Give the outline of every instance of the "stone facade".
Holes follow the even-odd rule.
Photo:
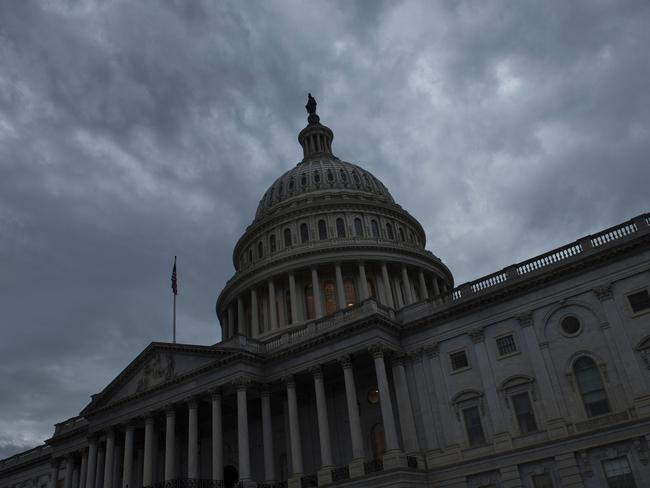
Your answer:
[[[650,485],[650,213],[455,288],[451,271],[425,247],[425,235],[419,223],[395,202],[385,186],[363,168],[340,160],[331,153],[332,133],[314,114],[299,137],[305,159],[275,182],[262,198],[254,221],[234,248],[235,274],[218,297],[216,309],[225,339],[212,346],[152,343],[77,416],[59,424],[44,445],[0,462],[0,488],[116,488],[147,487],[294,486],[501,488],[644,486]]]

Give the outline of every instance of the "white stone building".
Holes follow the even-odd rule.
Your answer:
[[[477,488],[650,487],[650,213],[455,288],[451,271],[425,247],[425,233],[416,219],[395,203],[386,187],[366,170],[338,159],[331,153],[332,131],[321,124],[310,106],[309,124],[299,135],[305,158],[275,181],[261,199],[255,219],[235,246],[233,257],[236,272],[216,301],[224,341],[211,346],[152,343],[76,416],[59,424],[45,445],[0,461],[0,488],[187,488],[315,486]]]

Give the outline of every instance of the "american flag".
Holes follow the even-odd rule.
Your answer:
[[[177,273],[176,270],[176,256],[175,256],[173,269],[171,277],[171,287],[175,296],[176,294],[177,296],[178,292]]]

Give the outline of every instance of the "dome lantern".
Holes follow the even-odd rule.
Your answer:
[[[327,127],[321,124],[319,116],[315,113],[317,104],[314,98],[309,92],[308,97],[308,102],[305,107],[309,114],[308,119],[308,126],[301,131],[298,136],[299,142],[303,148],[303,152],[304,156],[303,161],[316,157],[319,157],[324,155],[333,156],[331,149],[331,145],[333,138],[333,132]]]

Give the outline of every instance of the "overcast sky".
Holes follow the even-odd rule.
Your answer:
[[[231,249],[253,217],[259,198],[275,178],[301,160],[297,134],[306,124],[306,92],[316,96],[321,120],[335,132],[334,153],[342,159],[359,163],[383,181],[399,203],[423,223],[429,248],[449,266],[459,284],[649,211],[650,153],[650,4],[646,1],[432,2],[168,1],[60,2],[0,1],[0,458],[34,446],[53,434],[53,424],[75,415],[150,342],[171,340],[170,273],[174,254],[179,258],[179,342],[211,344],[221,339],[213,307],[217,296],[232,272]]]

